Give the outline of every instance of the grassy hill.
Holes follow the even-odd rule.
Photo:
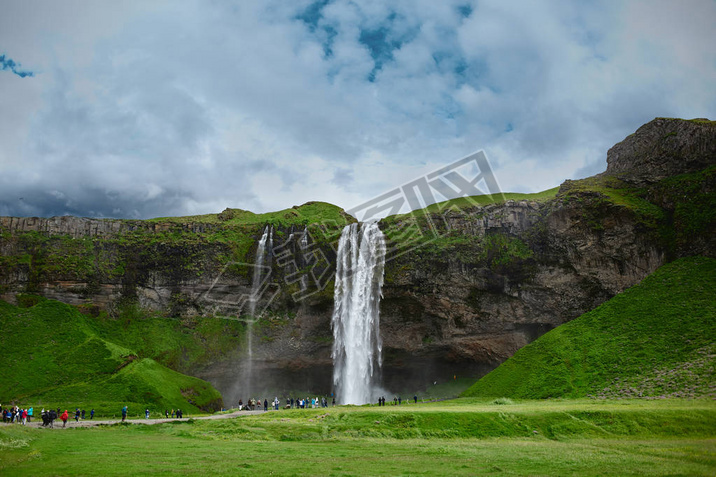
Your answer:
[[[131,339],[136,330],[122,333],[119,320],[99,320],[86,317],[77,308],[54,301],[37,298],[37,304],[23,309],[0,301],[0,368],[0,402],[7,403],[12,401],[37,408],[55,406],[71,409],[75,407],[94,408],[102,415],[117,413],[124,404],[138,412],[146,407],[158,412],[168,408],[180,408],[194,413],[202,409],[215,409],[221,407],[221,394],[205,381],[176,372],[149,357],[146,348],[139,339]],[[126,344],[136,344],[140,350],[130,348]]]
[[[467,390],[462,396],[486,396],[524,398],[574,397],[594,396],[601,397],[716,397],[716,371],[716,260],[702,257],[689,257],[664,266],[635,286],[580,317],[553,330],[521,349],[511,358]]]

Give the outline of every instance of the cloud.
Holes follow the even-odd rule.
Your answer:
[[[258,211],[277,210],[311,200],[323,200],[349,208],[406,181],[484,148],[504,190],[535,191],[555,186],[563,180],[604,170],[606,149],[655,116],[716,117],[716,54],[710,46],[715,42],[716,5],[711,1],[671,2],[529,2],[400,0],[388,3],[375,0],[200,2],[62,2],[7,2],[8,15],[0,17],[0,38],[9,50],[44,73],[26,82],[11,74],[0,77],[0,214],[140,217],[217,212],[228,206]]]
[[[21,70],[19,69],[21,65],[9,58],[6,58],[6,55],[2,54],[4,55],[0,55],[0,70],[5,71],[9,70],[13,73],[22,78],[35,76],[35,73],[31,71]]]

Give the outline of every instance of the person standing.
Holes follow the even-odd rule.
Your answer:
[[[126,420],[128,411],[128,407],[125,405],[122,409],[122,422],[124,422]]]
[[[268,406],[268,402],[266,398],[264,400],[264,410],[266,413]]]
[[[90,414],[90,419],[93,420],[93,417],[95,413],[95,410],[93,409],[91,409]]]
[[[24,410],[22,410],[22,415],[21,413],[22,419],[22,424],[23,426],[26,425],[27,420],[28,416],[28,410],[26,409]]]
[[[28,412],[28,422],[31,422],[31,420],[33,416],[33,407],[31,407],[27,410]]]
[[[65,410],[60,417],[60,418],[63,422],[63,429],[65,426],[69,416],[68,414],[68,410]]]
[[[148,408],[146,409],[145,410],[145,419],[149,419],[149,416],[150,412]]]
[[[81,419],[84,420],[85,420],[85,411],[83,408],[81,411]]]
[[[78,408],[76,408],[75,414],[75,418],[76,422],[78,422],[80,417],[80,409]]]
[[[414,395],[414,403],[417,404],[417,395]]]

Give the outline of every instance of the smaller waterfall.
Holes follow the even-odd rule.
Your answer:
[[[251,294],[249,300],[249,311],[250,317],[247,321],[247,327],[246,331],[247,339],[247,358],[246,381],[244,391],[250,396],[252,381],[253,355],[253,324],[256,318],[256,306],[260,295],[264,273],[264,264],[268,261],[269,267],[271,257],[273,228],[267,225],[258,244],[256,255],[255,266],[253,272]],[[267,241],[269,245],[267,250]]]
[[[306,266],[306,254],[308,247],[308,231],[306,227],[303,232],[300,242],[301,258],[302,266]],[[301,275],[300,283],[301,293],[305,292],[308,287],[308,277],[305,273]]]
[[[373,386],[381,365],[382,357],[382,346],[379,331],[379,304],[382,290],[385,254],[385,243],[383,234],[375,223],[361,224],[353,224],[345,227],[341,235],[338,249],[332,322],[334,341],[332,357],[334,361],[334,384],[339,404],[363,404],[371,402]]]
[[[268,255],[270,266],[270,251],[267,255],[266,246],[268,240],[269,242],[269,251],[272,247],[272,231],[274,230],[267,225],[258,244],[256,255],[255,266],[253,272],[251,295],[249,302],[249,313],[253,319],[254,318],[262,281],[264,264]]]

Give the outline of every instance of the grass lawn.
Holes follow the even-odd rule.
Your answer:
[[[713,475],[716,471],[716,403],[710,400],[614,401],[585,400],[501,401],[462,399],[440,403],[377,407],[341,407],[318,410],[282,411],[217,421],[194,421],[151,426],[125,425],[85,429],[55,430],[0,426],[0,475],[151,475],[174,473],[186,475],[607,475]]]

